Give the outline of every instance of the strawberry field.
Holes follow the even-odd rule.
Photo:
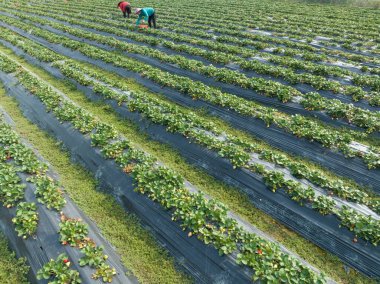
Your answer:
[[[158,28],[139,29],[135,26],[136,14],[126,19],[112,0],[15,1],[10,0],[0,4],[0,200],[1,206],[0,228],[17,257],[30,267],[26,277],[30,283],[249,283],[376,283],[380,278],[380,10],[328,4],[310,4],[292,1],[151,1],[141,0],[131,3],[132,7],[155,7]],[[67,165],[61,162],[67,156]]]

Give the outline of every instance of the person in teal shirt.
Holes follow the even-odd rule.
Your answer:
[[[135,12],[139,16],[136,22],[136,28],[140,23],[142,19],[144,19],[148,21],[149,28],[150,27],[152,27],[152,21],[153,23],[154,28],[156,28],[156,20],[155,11],[153,8],[147,7],[145,8],[137,8]]]

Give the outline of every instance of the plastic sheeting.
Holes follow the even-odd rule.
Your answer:
[[[211,246],[206,245],[194,237],[190,239],[177,223],[172,221],[170,212],[164,210],[158,205],[145,196],[134,192],[133,182],[132,178],[123,173],[115,163],[110,160],[105,160],[99,151],[93,148],[89,138],[85,137],[66,123],[61,124],[51,113],[46,113],[44,106],[36,97],[30,95],[8,75],[0,72],[1,79],[6,87],[8,94],[12,96],[18,101],[25,116],[31,121],[60,141],[70,152],[74,161],[84,166],[99,180],[101,187],[105,188],[108,193],[113,195],[120,204],[128,211],[137,215],[148,230],[155,236],[159,243],[175,257],[182,268],[194,278],[197,283],[250,283],[252,271],[246,267],[238,266],[233,258],[229,256],[219,256],[218,252]]]
[[[250,117],[243,116],[233,111],[199,100],[194,101],[188,96],[180,93],[170,88],[165,88],[138,74],[102,61],[93,59],[86,56],[77,51],[73,51],[60,45],[51,44],[45,40],[25,32],[17,28],[0,23],[19,33],[36,41],[50,49],[74,59],[90,63],[122,76],[132,78],[145,86],[154,92],[160,93],[179,104],[187,107],[202,108],[207,109],[212,114],[223,119],[235,127],[245,131],[275,147],[290,153],[304,157],[325,167],[338,174],[352,179],[360,184],[368,186],[377,192],[380,192],[380,169],[368,170],[364,162],[358,158],[347,158],[340,152],[334,151],[323,147],[318,143],[297,138],[293,135],[275,126],[267,127],[263,121]],[[1,40],[0,42],[4,43],[10,48],[17,51],[21,54],[19,49]]]
[[[96,271],[87,266],[80,267],[78,261],[82,255],[79,249],[68,246],[64,246],[60,244],[58,231],[60,222],[59,213],[48,209],[43,205],[38,206],[39,223],[35,239],[31,237],[26,240],[17,236],[12,219],[15,214],[16,208],[8,209],[0,205],[0,229],[7,237],[10,246],[15,252],[18,257],[26,257],[27,263],[30,267],[28,278],[31,283],[48,283],[45,280],[37,281],[36,276],[39,269],[51,259],[55,259],[59,254],[64,253],[72,260],[72,264],[71,268],[79,271],[83,283],[104,283],[100,280],[92,280],[91,275]],[[137,280],[122,264],[119,256],[114,249],[102,235],[94,223],[85,215],[80,210],[65,193],[65,198],[67,202],[63,210],[64,214],[71,218],[80,218],[89,226],[89,237],[93,239],[97,245],[102,245],[104,248],[104,254],[108,255],[107,263],[116,269],[117,273],[113,279],[113,283],[128,284],[138,284]],[[26,182],[26,174],[19,174],[23,182],[27,186],[25,192],[25,201],[30,202],[38,203],[34,194],[35,188],[33,184]]]
[[[380,55],[354,50],[350,50],[337,46],[335,47],[321,44],[317,41],[315,40],[311,43],[307,43],[309,45],[318,48],[330,50],[336,50],[346,52],[348,53],[361,55],[371,57],[375,57],[380,58]],[[276,36],[269,32],[268,36],[267,34],[266,36],[278,39],[285,39],[298,43],[307,44],[304,42],[301,40],[280,36]],[[246,31],[248,32],[255,33],[258,33],[259,29],[255,29],[251,30]],[[267,31],[260,30],[260,32],[265,32]]]
[[[220,88],[224,91],[251,100],[257,101],[268,106],[275,107],[280,110],[291,114],[298,113],[307,116],[314,116],[327,123],[337,126],[343,126],[357,130],[363,130],[353,125],[342,119],[333,119],[325,113],[318,111],[310,111],[306,110],[299,104],[294,102],[282,103],[276,98],[272,98],[261,95],[252,90],[249,90],[230,84],[219,82],[212,78],[180,68],[172,64],[165,63],[148,56],[123,52],[127,56],[138,60],[166,71],[180,75],[189,77],[192,79],[200,81],[206,84]],[[248,77],[257,77],[278,82],[285,85],[291,86],[302,92],[306,92],[317,91],[308,84],[299,84],[293,85],[280,78],[276,78],[271,76],[243,70],[237,65],[230,67],[217,64],[212,64],[218,67],[224,67],[244,73]],[[379,107],[370,106],[367,101],[353,102],[350,96],[339,94],[335,94],[330,91],[319,90],[318,93],[327,98],[337,99],[345,103],[351,103],[358,107],[374,111],[380,111]],[[45,18],[58,23],[62,23],[67,26],[74,27],[97,34],[111,37],[122,41],[144,46],[152,47],[144,43],[134,41],[125,37],[116,36],[113,34],[107,33],[57,20],[53,18],[38,16],[41,18]],[[47,30],[59,35],[64,35],[71,39],[87,43],[111,51],[117,50],[115,48],[90,40],[74,36],[57,29],[51,27],[33,23],[36,26]],[[187,58],[199,60],[207,65],[211,63],[199,56],[193,56],[186,54],[181,54]],[[156,49],[172,55],[180,54],[167,48],[157,45]],[[0,12],[2,14],[16,18],[16,16],[5,12]]]
[[[267,189],[260,176],[246,170],[233,170],[229,161],[221,158],[215,153],[193,143],[189,144],[185,138],[177,134],[168,133],[163,126],[150,123],[138,114],[128,112],[127,108],[117,107],[116,102],[108,101],[121,116],[132,120],[138,124],[140,128],[149,134],[153,138],[161,142],[169,144],[176,148],[189,162],[202,168],[215,177],[231,185],[238,187],[247,194],[252,203],[257,207],[319,246],[339,256],[343,261],[368,275],[375,276],[380,276],[376,268],[380,265],[380,249],[360,241],[356,243],[352,242],[353,234],[346,229],[339,227],[339,221],[333,216],[323,216],[310,208],[300,206],[286,196],[284,192],[273,193]],[[176,235],[177,223],[168,224],[170,231],[156,219],[162,215],[157,205],[152,202],[145,197],[132,192],[130,179],[126,185],[131,190],[125,190],[114,182],[122,182],[127,178],[121,172],[115,169],[115,165],[109,161],[105,161],[91,148],[89,140],[83,141],[83,137],[66,124],[61,124],[50,114],[46,114],[42,105],[34,96],[28,96],[10,91],[9,93],[19,101],[21,107],[28,118],[50,132],[65,144],[77,158],[81,162],[102,181],[106,179],[106,184],[110,189],[112,194],[130,210],[134,212],[157,231],[165,230],[165,240],[170,240],[169,250],[179,257],[172,245],[178,243],[171,238]],[[197,249],[189,249],[190,256],[186,256],[183,260],[191,262]],[[183,233],[177,236],[187,242],[195,238],[188,239]],[[152,207],[157,210],[153,215],[147,216]],[[207,252],[205,259],[197,258],[196,263],[201,259],[206,262],[210,256]],[[181,245],[184,254],[188,253],[185,246]],[[136,203],[140,204],[143,208],[136,208]],[[224,264],[228,263],[233,266],[230,262],[223,262]],[[148,203],[150,207],[144,207]],[[89,90],[86,95],[90,95]],[[139,203],[143,200],[144,204]]]
[[[283,103],[274,97],[268,97],[260,94],[253,90],[244,88],[215,80],[214,78],[210,77],[178,67],[174,64],[166,63],[148,56],[132,53],[122,52],[127,56],[168,72],[193,79],[201,82],[205,84],[219,88],[223,91],[250,100],[256,101],[268,106],[273,107],[290,114],[301,114],[305,116],[314,116],[327,123],[337,126],[344,126],[355,129],[361,129],[350,124],[346,121],[341,119],[334,119],[322,112],[318,111],[309,111],[299,104],[294,102]],[[322,96],[331,99],[337,99],[345,103],[351,103],[358,107],[375,111],[379,111],[380,107],[372,107],[365,101],[356,102],[352,101],[351,97],[343,94],[334,94],[333,92],[321,90],[317,91],[311,86],[306,84],[299,84],[293,85],[280,78],[276,78],[269,75],[260,74],[253,71],[242,71],[239,66],[236,66],[230,69],[244,73],[248,77],[257,77],[278,82],[284,85],[291,86],[302,92],[317,92]],[[117,51],[118,49],[99,43],[96,41],[78,37],[51,27],[34,24],[37,26],[59,35],[63,35],[71,39],[90,44],[108,51]],[[101,34],[116,38],[113,34],[102,33]],[[128,42],[138,44],[140,43],[129,40]],[[93,29],[81,29],[95,32]]]

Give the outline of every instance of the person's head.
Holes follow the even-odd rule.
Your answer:
[[[140,8],[136,8],[135,10],[135,14],[140,14],[140,13],[142,9]]]
[[[117,5],[117,7],[121,7],[119,6],[125,1],[120,1]]]

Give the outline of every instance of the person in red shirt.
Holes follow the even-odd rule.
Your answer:
[[[130,3],[125,1],[120,1],[122,2],[119,2],[117,6],[123,13],[124,17],[127,17],[127,14],[129,19],[131,12],[131,7]]]

